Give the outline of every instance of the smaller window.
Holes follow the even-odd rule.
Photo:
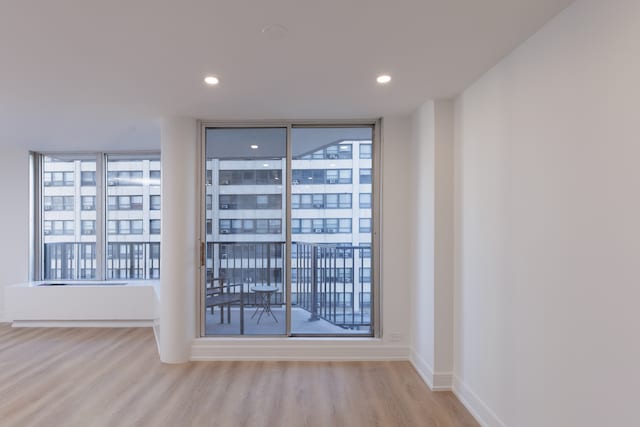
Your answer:
[[[159,219],[151,219],[149,225],[150,223],[150,234],[160,234],[161,230],[161,223]]]
[[[149,173],[150,185],[157,185],[159,186],[161,182],[161,174],[160,170],[150,170]]]
[[[95,210],[95,200],[96,202],[95,196],[81,196],[81,202],[82,210],[85,210],[90,211]]]
[[[85,235],[94,235],[96,234],[95,225],[95,220],[82,220],[81,222],[81,226],[82,234]]]
[[[95,186],[96,184],[96,178],[95,171],[82,171],[81,174],[81,185],[84,186]]]
[[[371,179],[371,169],[360,169],[360,184],[371,184],[372,180]]]
[[[160,195],[151,195],[150,198],[150,209],[153,210],[160,210],[161,208],[161,202]]]
[[[350,209],[352,204],[352,195],[348,193],[344,193],[346,194],[340,194],[339,197],[339,208],[346,209]]]
[[[371,159],[372,157],[372,145],[368,143],[361,143],[359,147],[360,151],[359,155],[360,159]]]
[[[339,219],[339,232],[342,233],[351,233],[352,229],[352,227],[351,218],[341,218],[343,219]]]
[[[361,193],[359,197],[360,197],[359,202],[359,207],[362,209],[367,209],[371,208],[371,193]]]
[[[339,183],[342,184],[351,184],[352,182],[352,170],[350,169],[341,169],[339,172]]]
[[[351,143],[344,143],[339,145],[338,156],[339,159],[351,159],[352,157],[352,147]]]
[[[143,221],[141,220],[133,220],[132,219],[130,228],[131,230],[131,234],[143,234]]]
[[[371,219],[369,218],[361,218],[359,221],[359,232],[362,233],[370,233],[371,231]]]

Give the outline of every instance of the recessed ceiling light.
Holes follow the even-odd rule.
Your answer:
[[[268,163],[264,163],[263,166],[264,167],[269,167],[269,164]]]
[[[209,85],[216,85],[219,83],[219,79],[217,77],[213,76],[208,76],[203,80]]]
[[[253,149],[258,149],[259,147],[258,145],[254,144],[250,145],[250,148]]]
[[[391,81],[391,77],[388,75],[381,75],[376,78],[377,82],[383,84],[387,83]]]

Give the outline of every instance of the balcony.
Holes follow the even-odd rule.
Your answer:
[[[344,246],[299,242],[294,242],[292,246],[291,263],[292,272],[291,293],[291,334],[350,335],[370,336],[371,322],[370,246]],[[207,281],[206,296],[221,290],[233,303],[206,306],[205,314],[205,335],[285,335],[287,297],[283,279],[284,275],[285,247],[284,242],[244,242],[240,243],[210,242],[207,246]],[[268,295],[270,315],[264,315],[263,298],[256,289],[273,289]],[[224,289],[218,289],[221,279]]]

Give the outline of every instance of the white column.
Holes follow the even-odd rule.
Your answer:
[[[450,388],[453,365],[453,160],[453,120],[454,114],[452,101],[448,100],[427,101],[413,116],[413,137],[412,158],[413,186],[411,190],[414,197],[411,220],[415,231],[413,242],[413,267],[412,312],[413,316],[412,357],[421,372],[433,388]]]
[[[196,336],[196,294],[199,263],[198,244],[198,178],[197,122],[192,118],[163,118],[161,132],[162,195],[161,199],[162,207],[161,234],[162,238],[161,251],[160,341],[159,345],[161,361],[165,363],[181,363],[190,360],[191,344]]]

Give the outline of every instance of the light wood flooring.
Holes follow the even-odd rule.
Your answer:
[[[146,328],[99,329],[94,328],[54,329],[18,329],[0,323],[0,426],[44,426],[48,427],[139,426],[267,426],[272,427],[323,426],[474,426],[478,425],[453,394],[446,392],[434,393],[429,390],[408,362],[196,362],[179,365],[160,364],[152,331]]]

